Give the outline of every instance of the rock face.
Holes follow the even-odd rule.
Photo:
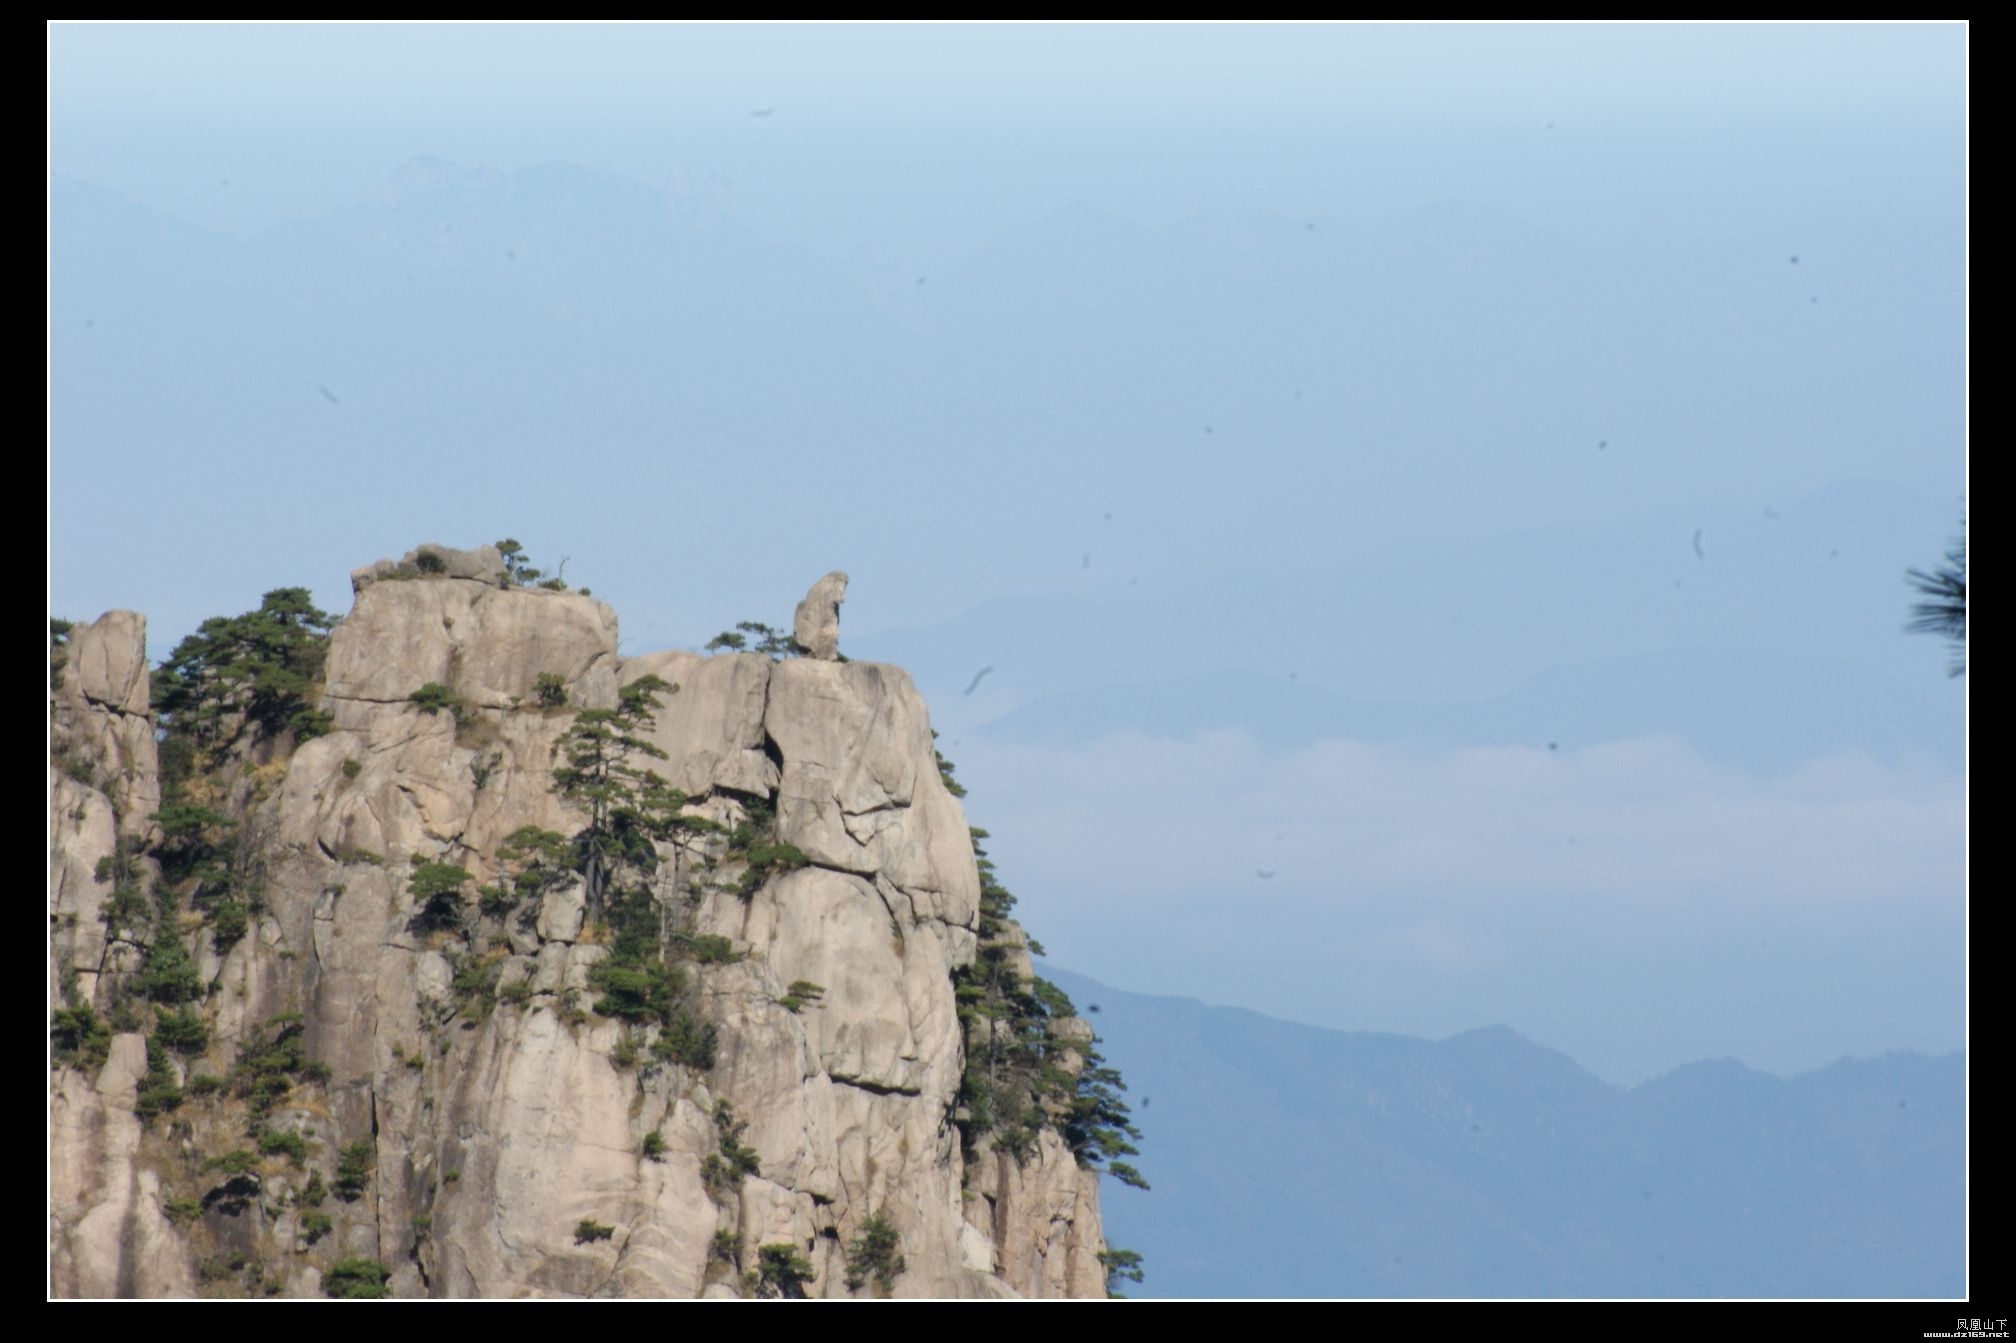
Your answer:
[[[123,929],[107,926],[106,900],[113,888],[99,873],[113,861],[119,844],[142,844],[154,830],[150,819],[160,808],[156,742],[149,710],[144,617],[116,610],[70,630],[65,644],[52,650],[51,701],[51,826],[50,905],[52,986],[74,973],[84,994],[95,993],[99,972],[134,961],[138,945],[121,937]]]
[[[243,934],[232,940],[188,909],[154,927],[106,926],[111,886],[162,875],[147,853],[161,799],[140,618],[118,612],[71,631],[52,705],[60,754],[52,763],[52,969],[104,1024],[110,1045],[63,1050],[52,1079],[52,1292],[58,1296],[319,1294],[340,1262],[377,1260],[397,1297],[872,1295],[880,1289],[847,1261],[870,1219],[884,1219],[901,1237],[895,1296],[1104,1296],[1097,1180],[1048,1128],[1023,1159],[965,1150],[956,1112],[965,1055],[952,975],[976,955],[981,887],[963,812],[938,772],[925,708],[904,672],[877,664],[662,653],[619,659],[615,615],[591,598],[500,584],[501,558],[426,547],[357,572],[355,607],[330,638],[322,703],[332,728],[295,748],[246,752],[209,776],[234,824],[208,832],[257,886]],[[683,795],[682,828],[658,843],[648,902],[666,945],[683,948],[680,1022],[595,1011],[612,980],[596,967],[625,952],[575,875],[527,886],[526,827],[571,837],[590,819],[554,787],[555,758],[582,710],[615,710],[647,675],[671,683],[633,756]],[[163,939],[178,942],[200,974],[207,1041],[164,1044],[170,1002],[140,1002],[134,970],[161,960]],[[799,608],[799,639],[831,660],[845,575],[828,575]],[[423,871],[467,874],[440,905],[422,903]],[[453,696],[430,711],[411,696],[431,682]],[[714,1032],[706,1049],[675,1031]]]
[[[56,1077],[51,1104],[52,1206],[56,1211],[51,1275],[60,1294],[81,1297],[193,1295],[193,1260],[164,1212],[160,1176],[143,1162],[143,1128],[134,1108],[139,1084],[147,1069],[147,1046],[138,1034],[121,1034],[114,1039],[108,1059],[94,1080],[67,1068]]]
[[[838,657],[839,607],[844,601],[849,576],[840,570],[828,573],[814,584],[794,611],[794,640],[809,657],[830,661]]]

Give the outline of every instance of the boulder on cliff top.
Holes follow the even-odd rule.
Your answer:
[[[372,583],[389,578],[454,578],[478,581],[503,586],[508,584],[507,570],[502,553],[496,545],[486,545],[466,550],[425,542],[397,560],[381,559],[351,572],[353,592],[360,592]]]
[[[837,570],[828,573],[812,585],[806,596],[795,608],[793,638],[808,657],[831,661],[838,658],[839,607],[844,601],[849,578],[846,573]]]
[[[577,595],[461,583],[416,582],[366,585],[329,649],[325,692],[341,726],[355,726],[350,701],[404,702],[426,683],[441,683],[471,705],[502,709],[516,702],[536,703],[540,674],[559,676],[576,705],[613,703],[617,623],[613,611],[598,600]]]
[[[97,621],[74,625],[69,632],[67,670],[82,698],[121,713],[145,715],[149,709],[149,686],[145,649],[145,618],[132,611],[116,610],[104,613]]]

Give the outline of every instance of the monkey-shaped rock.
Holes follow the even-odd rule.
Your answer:
[[[795,609],[793,637],[806,656],[826,660],[836,660],[838,656],[839,608],[845,598],[848,574],[834,570],[818,580]]]

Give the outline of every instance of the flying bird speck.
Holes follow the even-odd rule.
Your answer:
[[[750,115],[753,118],[765,118],[769,117],[773,114],[774,108],[764,108],[751,110]]]
[[[973,693],[983,679],[995,669],[990,665],[982,668],[976,673],[962,694],[969,696]]]
[[[333,392],[324,385],[318,385],[318,390],[323,397],[331,404],[340,404],[339,400]]]
[[[1089,552],[1085,552],[1082,556],[1081,568],[1089,570],[1091,562],[1091,556]]]
[[[1264,880],[1273,878],[1276,874],[1275,870],[1265,869],[1256,869],[1256,877]]]
[[[1702,545],[1703,528],[1695,528],[1692,539],[1692,547],[1698,560],[1705,560],[1705,552]]]

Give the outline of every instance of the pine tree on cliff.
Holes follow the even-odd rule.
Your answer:
[[[552,772],[560,796],[587,812],[588,824],[574,837],[575,856],[584,880],[588,917],[600,918],[612,882],[625,866],[647,874],[656,868],[655,840],[667,837],[682,799],[658,774],[634,763],[638,756],[663,760],[665,753],[643,736],[655,726],[655,710],[663,706],[657,695],[678,689],[656,676],[646,676],[621,688],[617,708],[582,710],[556,749],[566,762]]]

